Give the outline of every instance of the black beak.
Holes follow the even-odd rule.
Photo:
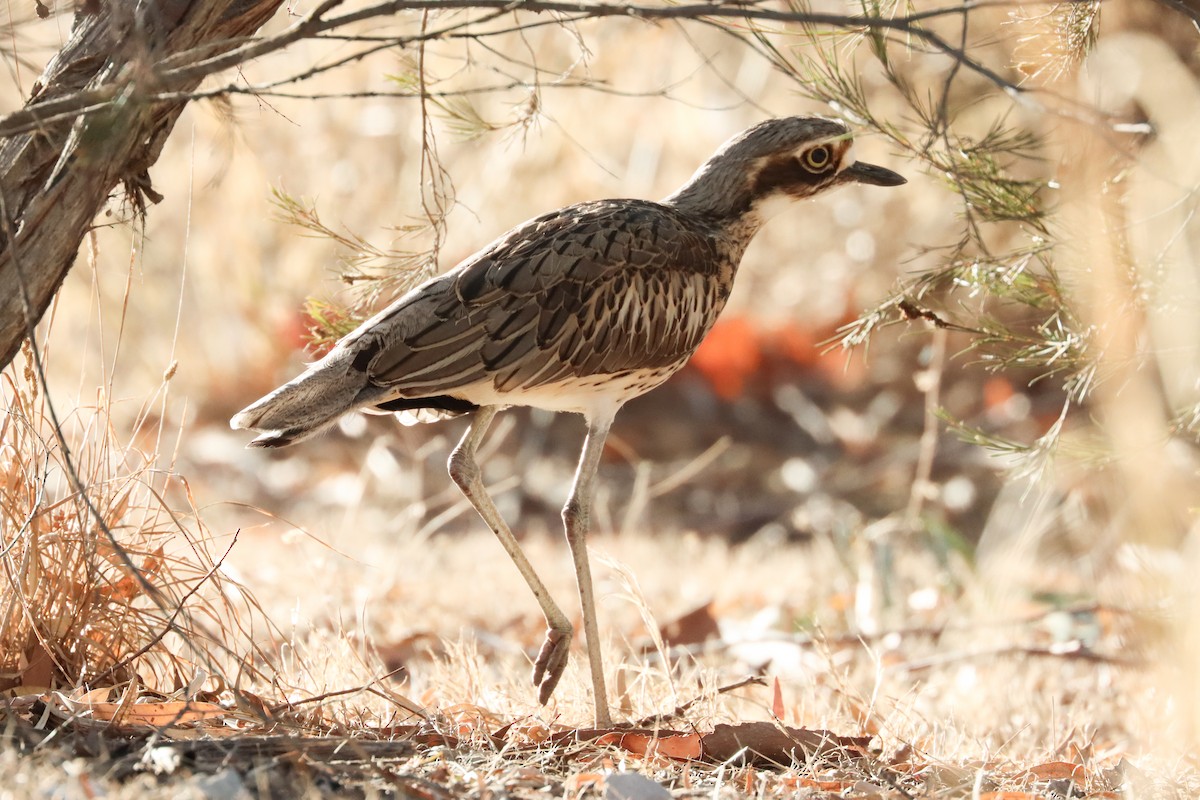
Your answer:
[[[882,167],[857,161],[840,172],[841,180],[881,186],[898,186],[907,183],[906,179],[897,173]]]

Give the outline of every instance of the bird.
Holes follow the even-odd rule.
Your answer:
[[[659,386],[689,360],[724,308],[747,245],[783,200],[801,200],[849,183],[890,187],[907,183],[897,172],[854,159],[852,130],[843,121],[819,116],[792,116],[764,120],[728,140],[676,191],[662,200],[608,199],[577,203],[540,215],[506,232],[450,270],[411,289],[350,333],[297,377],[235,414],[230,426],[260,433],[247,446],[273,448],[302,442],[333,426],[348,411],[391,414],[406,425],[471,415],[469,426],[448,459],[448,473],[505,549],[536,598],[548,628],[532,666],[540,704],[548,703],[568,663],[573,626],[544,584],[485,489],[476,453],[497,412],[516,405],[583,415],[587,431],[562,519],[576,574],[597,727],[611,726],[586,539],[603,447],[616,413],[626,402]]]

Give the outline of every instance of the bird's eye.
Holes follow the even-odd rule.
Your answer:
[[[821,172],[825,170],[831,162],[832,156],[829,146],[818,146],[807,151],[802,155],[801,160],[804,167],[813,172]]]

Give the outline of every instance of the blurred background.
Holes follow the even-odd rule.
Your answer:
[[[688,368],[619,414],[602,468],[594,549],[631,569],[660,624],[712,602],[719,623],[789,636],[816,631],[868,636],[909,628],[938,632],[907,655],[924,658],[946,626],[1018,625],[984,640],[1133,657],[1165,636],[1188,655],[1154,685],[1192,692],[1189,608],[1196,487],[1197,309],[1194,117],[1200,107],[1196,29],[1152,0],[984,9],[971,15],[966,51],[1025,90],[1001,86],[937,53],[890,44],[886,62],[873,57],[869,40],[769,29],[787,69],[721,26],[612,20],[545,26],[476,43],[435,42],[421,55],[428,90],[453,93],[422,104],[410,96],[418,53],[389,49],[284,89],[300,97],[234,95],[189,105],[150,176],[165,199],[136,221],[118,203],[95,230],[45,324],[51,398],[81,434],[98,404],[127,458],[187,479],[165,484],[166,499],[198,515],[219,542],[241,533],[224,564],[284,629],[330,628],[371,643],[389,664],[416,664],[442,636],[513,655],[539,637],[540,619],[520,580],[445,475],[445,461],[466,420],[402,429],[387,418],[351,419],[327,437],[282,451],[249,451],[228,417],[303,368],[316,308],[368,313],[398,291],[342,280],[347,270],[388,272],[406,251],[424,274],[447,269],[516,223],[563,204],[600,197],[665,197],[727,138],[769,116],[840,113],[858,126],[857,157],[901,172],[910,182],[896,190],[853,186],[790,209],[772,221],[749,248],[724,317]],[[574,596],[558,519],[585,431],[581,419],[512,409],[490,435],[482,463],[500,509],[567,605]],[[20,24],[20,45],[3,85],[4,109],[15,109],[69,30],[69,14]],[[266,82],[349,54],[351,42],[306,41],[213,82]],[[651,632],[618,568],[598,567],[603,623],[628,645]],[[843,326],[882,306],[869,346],[842,347]],[[998,130],[1018,144],[990,151],[991,167],[953,159]],[[852,76],[873,117],[828,97],[837,74]],[[959,671],[952,680],[965,694],[1010,691]],[[1001,199],[969,196],[962,175],[1012,190]],[[995,210],[1025,188],[1029,210],[1007,216]],[[944,126],[915,112],[914,96],[947,113]],[[417,30],[421,20],[397,17],[371,30]],[[940,696],[910,700],[917,714],[938,715]],[[787,661],[775,651],[744,656],[750,666]],[[930,23],[957,43],[959,20]],[[986,734],[1001,737],[1023,729],[1018,717]],[[435,206],[445,211],[435,237],[427,219]]]

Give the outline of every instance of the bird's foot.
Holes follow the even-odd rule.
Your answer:
[[[570,630],[564,631],[551,628],[547,630],[545,640],[534,663],[533,676],[533,684],[539,687],[539,703],[546,704],[560,680],[567,664],[572,636]]]

